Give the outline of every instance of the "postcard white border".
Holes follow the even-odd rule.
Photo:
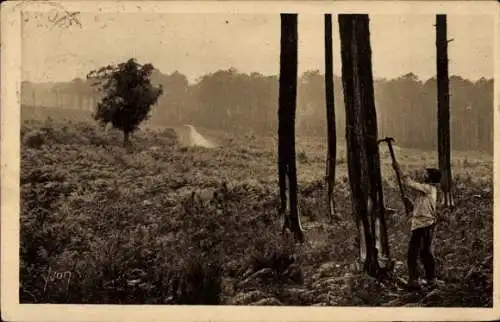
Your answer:
[[[223,306],[211,307],[207,306],[89,305],[61,305],[19,304],[19,214],[20,112],[21,49],[21,10],[44,11],[52,10],[54,4],[59,4],[71,11],[112,13],[116,12],[139,13],[153,12],[158,13],[278,13],[282,12],[317,13],[422,14],[436,13],[459,14],[491,14],[495,16],[495,107],[494,116],[495,124],[499,121],[500,99],[500,89],[497,81],[500,74],[500,18],[500,4],[496,1],[342,1],[336,2],[324,1],[119,1],[9,1],[1,4],[1,159],[1,308],[3,321],[140,321],[144,320],[207,321],[327,321],[334,320],[351,321],[372,320],[425,321],[448,320],[494,320],[500,318],[498,276],[500,262],[496,255],[498,246],[495,242],[494,271],[494,309],[464,308],[412,308],[308,307],[261,307]],[[498,145],[498,129],[495,125],[494,169],[495,182],[499,181],[498,164],[499,156]],[[499,235],[499,226],[494,224],[495,241]],[[498,200],[499,192],[494,188],[494,201]]]

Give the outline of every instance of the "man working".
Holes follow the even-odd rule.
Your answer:
[[[424,267],[427,282],[429,287],[435,287],[438,282],[435,275],[435,262],[431,247],[433,235],[435,228],[437,216],[436,208],[437,198],[437,187],[441,178],[441,174],[438,169],[427,168],[424,183],[417,183],[408,176],[402,176],[403,182],[406,187],[410,188],[416,192],[416,196],[412,202],[408,199],[404,200],[406,204],[412,204],[411,230],[411,234],[408,251],[408,257],[407,261],[409,278],[408,279],[408,287],[411,289],[417,289],[421,287],[418,281],[418,269],[417,262],[419,257]],[[394,166],[395,171],[402,173],[397,162]]]

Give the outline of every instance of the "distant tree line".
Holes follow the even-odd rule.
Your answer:
[[[163,87],[164,92],[153,109],[151,122],[164,125],[190,123],[201,127],[222,129],[230,131],[250,131],[263,134],[275,134],[277,130],[278,76],[266,76],[259,73],[244,74],[230,68],[201,76],[194,84],[189,84],[187,77],[177,71],[168,75],[155,71],[151,77],[152,83]],[[435,149],[437,145],[436,129],[437,101],[437,86],[435,77],[423,81],[411,72],[395,79],[378,79],[374,81],[375,98],[380,136],[394,136],[400,145],[408,148]],[[493,79],[482,78],[474,82],[458,76],[450,76],[451,132],[452,150],[478,150],[493,153]],[[22,105],[68,108],[94,111],[99,97],[88,81],[77,78],[69,83],[37,84],[23,82]],[[326,123],[324,75],[316,70],[304,72],[299,79],[296,123],[297,135],[326,136]],[[345,113],[342,83],[339,76],[334,76],[334,94],[338,142],[343,143],[345,135]]]

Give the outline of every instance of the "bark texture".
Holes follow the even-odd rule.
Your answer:
[[[451,154],[450,139],[450,107],[449,84],[448,57],[447,24],[446,15],[436,15],[436,28],[437,70],[437,96],[438,142],[438,154],[439,166],[442,175],[441,180],[441,191],[442,189],[441,200],[442,204],[447,207],[454,207],[454,202],[452,192]]]
[[[278,126],[278,164],[281,207],[281,211],[285,218],[284,223],[283,231],[290,230],[294,235],[296,241],[304,242],[304,233],[301,226],[297,202],[297,179],[295,141],[295,126],[296,108],[298,65],[298,30],[297,32],[298,21],[297,14],[281,14],[280,68],[279,89]]]
[[[385,220],[381,179],[380,160],[377,139],[377,121],[374,98],[369,27],[369,15],[360,15],[340,14],[339,21],[341,43],[342,75],[346,113],[346,133],[348,172],[352,196],[353,211],[359,232],[359,240],[360,258],[365,271],[372,276],[379,276],[384,272],[392,268],[390,257]]]
[[[327,141],[328,146],[326,167],[327,195],[328,210],[331,218],[334,218],[335,214],[334,188],[335,184],[335,173],[337,149],[336,124],[334,97],[333,64],[333,52],[332,29],[332,14],[325,14],[325,29],[324,33],[325,39],[325,90],[327,125]]]

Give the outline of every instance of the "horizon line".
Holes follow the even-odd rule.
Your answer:
[[[251,74],[256,73],[266,77],[279,77],[279,74],[269,74],[256,71],[248,72],[243,72],[233,67],[229,67],[229,68],[212,71],[196,77],[191,81],[190,77],[178,70],[175,70],[169,73],[162,72],[159,68],[154,69],[164,76],[169,76],[173,74],[178,73],[186,77],[188,81],[188,85],[192,85],[198,83],[202,77],[208,76],[208,75],[223,71],[227,71],[234,69],[238,74],[251,76]],[[422,76],[410,71],[397,76],[389,77],[373,77],[373,81],[382,80],[395,80],[404,76],[411,74],[415,75],[419,81],[425,82],[438,76],[435,74],[429,77],[422,77]],[[78,76],[68,80],[54,80],[42,82],[35,82],[30,80],[22,79],[20,83],[28,83],[37,85],[52,84],[70,83],[76,79],[80,79],[86,81],[87,77],[80,77]],[[476,82],[482,79],[489,81],[494,80],[494,76],[489,77],[485,76],[478,77],[477,79],[473,79],[465,77],[459,74],[450,74],[448,78],[458,77],[472,82]],[[317,69],[310,69],[298,74],[298,78],[302,78],[306,72],[319,72],[319,75],[324,76],[324,71]],[[333,73],[334,78],[340,78],[343,76]]]

